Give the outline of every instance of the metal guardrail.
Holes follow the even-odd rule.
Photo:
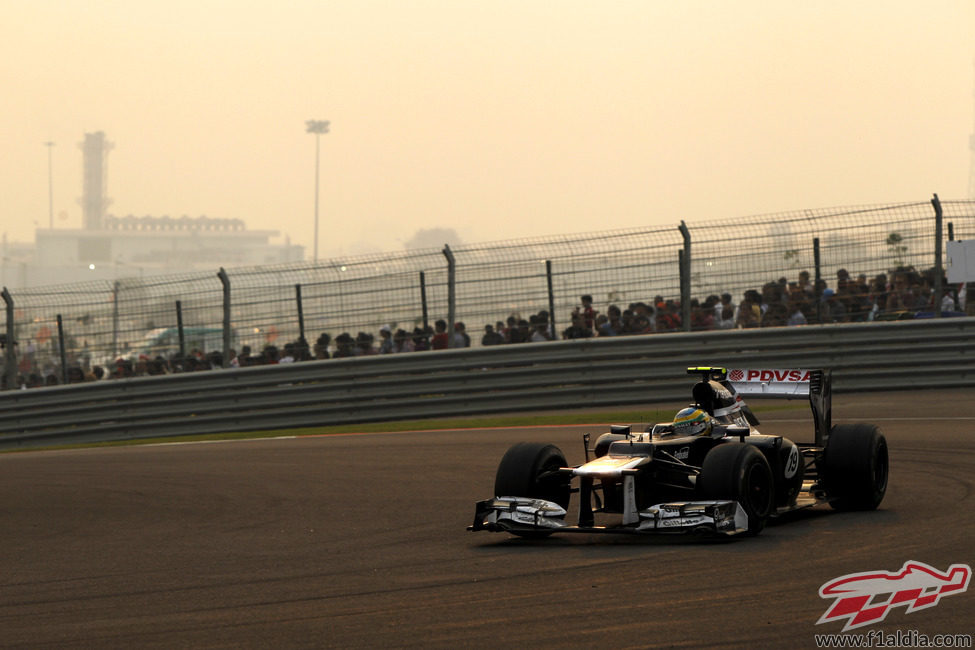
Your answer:
[[[835,392],[968,386],[975,385],[975,318],[964,318],[603,338],[341,359],[118,380],[0,393],[0,449],[4,449],[242,431],[273,430],[368,422],[527,411],[633,405],[688,399],[690,382],[683,369],[691,365],[764,368],[832,367]]]

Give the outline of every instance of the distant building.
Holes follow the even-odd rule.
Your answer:
[[[36,229],[34,246],[3,242],[2,283],[11,289],[77,282],[217,269],[221,267],[252,266],[303,261],[304,247],[289,243],[272,244],[270,240],[281,233],[273,230],[248,230],[242,220],[233,218],[128,216],[120,217],[107,214],[105,209],[112,201],[106,197],[107,179],[107,153],[113,146],[101,132],[87,134],[80,145],[84,159],[82,209],[82,229]]]
[[[35,275],[30,284],[34,286],[72,281],[153,275],[239,266],[251,266],[299,261],[303,260],[303,247],[289,244],[275,245],[269,242],[279,232],[267,230],[247,230],[240,220],[235,219],[149,217],[120,217],[108,216],[103,218],[102,230],[70,229],[40,229],[35,232],[36,244],[34,257]]]

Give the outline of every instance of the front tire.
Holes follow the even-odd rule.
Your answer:
[[[748,535],[757,535],[763,528],[773,506],[774,483],[769,463],[763,454],[753,445],[738,443],[726,443],[717,446],[710,450],[704,460],[697,484],[700,496],[705,500],[732,500],[740,503],[748,518]]]
[[[884,498],[888,481],[889,461],[886,439],[877,426],[870,424],[848,424],[833,426],[823,456],[823,473],[824,485],[831,507],[838,510],[872,510],[877,508]]]
[[[513,446],[506,452],[498,466],[495,483],[495,496],[526,497],[551,501],[567,509],[570,497],[570,483],[567,477],[556,471],[567,465],[564,455],[557,446],[543,443],[523,442]],[[549,536],[551,531],[510,531],[514,534],[528,538],[540,538]]]

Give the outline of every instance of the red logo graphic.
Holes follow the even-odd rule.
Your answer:
[[[745,371],[746,375],[745,381],[752,381],[769,382],[773,381],[782,382],[806,382],[810,381],[810,372],[805,370],[754,370],[750,369]]]
[[[818,619],[817,624],[847,619],[843,631],[883,621],[891,608],[906,605],[906,614],[937,605],[942,596],[959,594],[967,590],[971,575],[971,566],[963,564],[953,564],[944,573],[926,564],[915,561],[907,561],[899,572],[874,571],[845,575],[825,583],[819,590],[820,597],[825,599],[836,598],[835,603]]]
[[[733,382],[737,382],[742,380],[744,376],[743,370],[735,369],[730,371],[729,375],[729,379]]]

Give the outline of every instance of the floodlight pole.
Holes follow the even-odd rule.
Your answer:
[[[319,187],[320,165],[320,135],[328,132],[330,121],[314,120],[306,120],[306,132],[315,134],[316,138],[315,181],[314,227],[313,261],[318,262],[319,224]]]
[[[55,143],[52,141],[48,141],[43,143],[48,149],[48,159],[49,211],[49,228],[53,230],[53,194],[52,149]]]

